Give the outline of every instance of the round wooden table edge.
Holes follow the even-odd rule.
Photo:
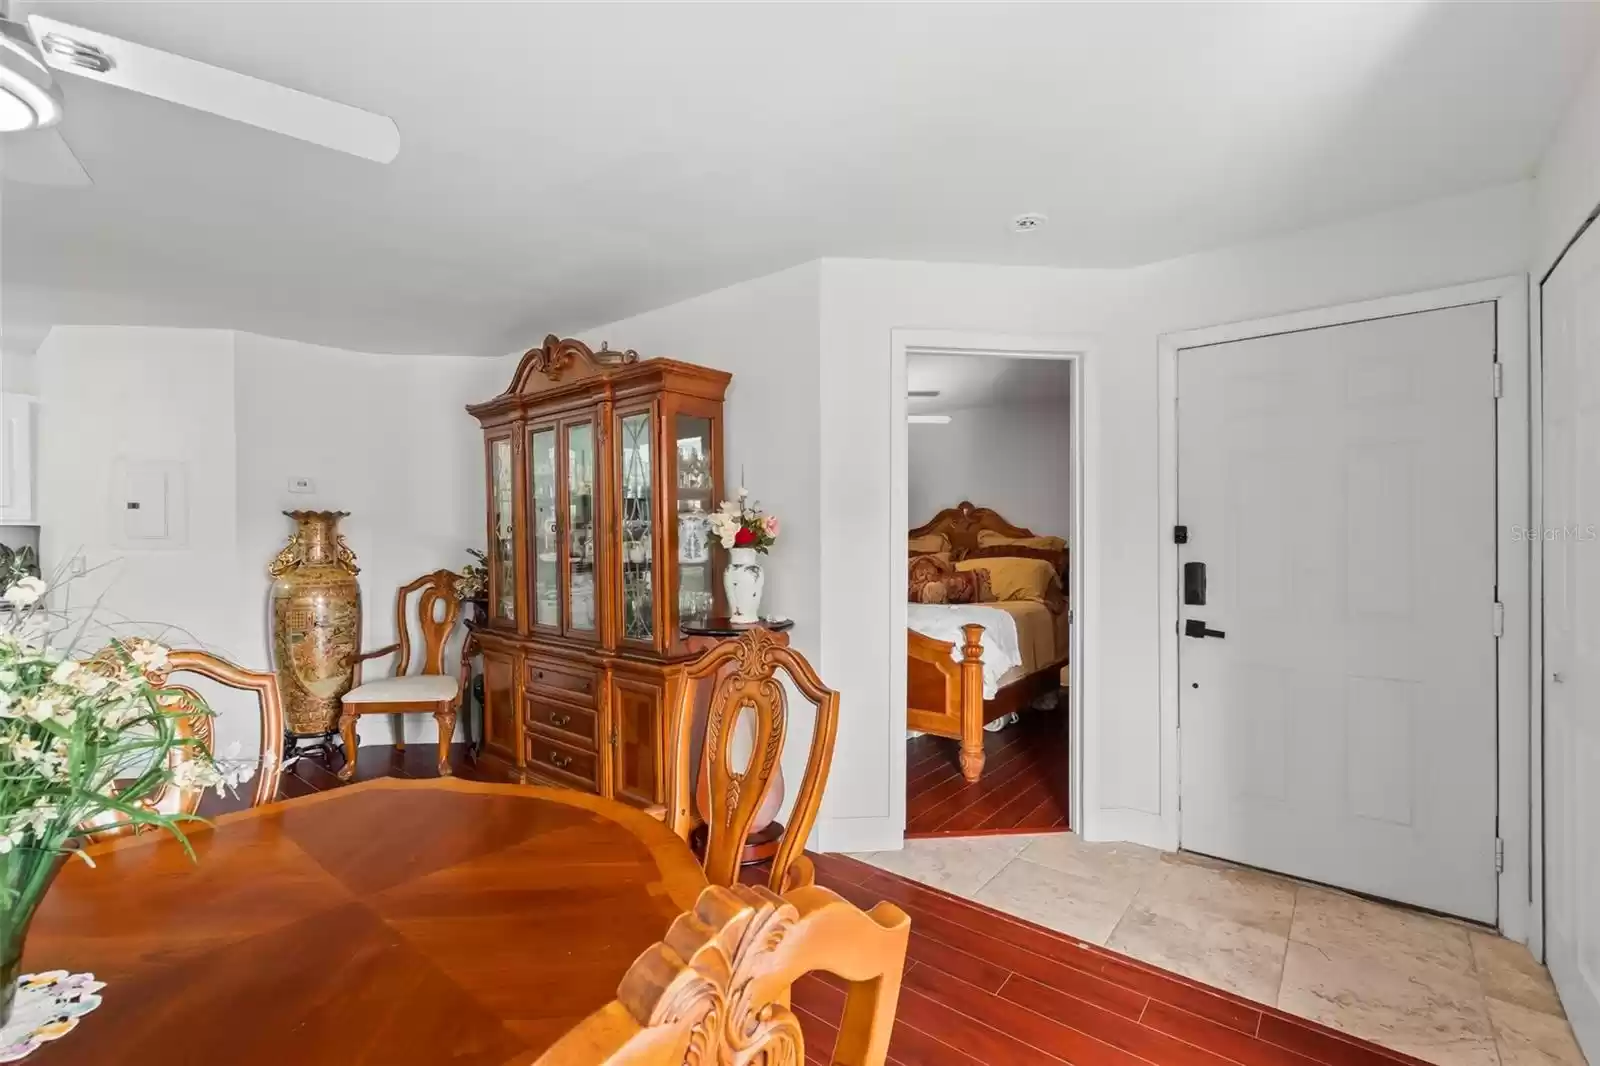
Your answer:
[[[507,783],[470,781],[451,776],[438,778],[380,778],[224,814],[212,819],[199,819],[183,823],[187,835],[212,831],[229,825],[346,798],[367,791],[443,791],[546,800],[591,811],[622,826],[648,847],[661,873],[668,895],[683,911],[691,910],[707,882],[703,869],[689,845],[662,822],[636,808],[589,793],[564,788]],[[88,846],[82,850],[90,858],[122,849],[157,845],[164,841],[176,843],[170,834],[156,831],[121,837]]]

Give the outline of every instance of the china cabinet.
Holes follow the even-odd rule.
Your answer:
[[[515,780],[568,785],[646,806],[664,799],[667,710],[695,653],[684,643],[679,623],[723,613],[720,574],[723,553],[709,532],[709,514],[722,498],[722,404],[731,376],[724,371],[663,359],[641,360],[634,351],[591,350],[582,342],[551,337],[525,355],[505,393],[467,409],[483,425],[487,482],[488,618],[476,631],[484,678],[482,758]]]

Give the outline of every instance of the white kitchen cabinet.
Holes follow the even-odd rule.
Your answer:
[[[35,457],[33,424],[36,400],[33,396],[15,393],[0,393],[0,524],[31,524],[35,522],[34,482]]]

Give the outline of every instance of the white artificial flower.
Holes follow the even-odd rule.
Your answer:
[[[741,503],[748,497],[749,493],[747,488],[741,485],[738,490],[738,498]]]
[[[168,648],[152,641],[140,640],[130,648],[130,656],[133,662],[147,672],[154,671],[164,671],[169,667]]]
[[[20,761],[39,761],[42,757],[41,746],[32,736],[22,735],[12,739],[10,745],[14,755]]]
[[[92,696],[97,696],[111,686],[112,682],[110,678],[93,670],[80,670],[73,674],[70,682],[72,686],[87,695]]]
[[[37,577],[25,576],[8,588],[0,598],[15,608],[25,608],[37,603],[47,589],[47,585]]]
[[[47,698],[37,698],[23,709],[23,715],[36,722],[43,722],[53,717],[56,713],[56,707],[53,701]]]
[[[720,507],[719,513],[724,516],[736,518],[739,516],[741,509],[740,503],[733,501],[723,501]]]
[[[76,673],[81,669],[80,664],[70,659],[64,659],[56,667],[51,676],[51,682],[60,685],[68,684]]]

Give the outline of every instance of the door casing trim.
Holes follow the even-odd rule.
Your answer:
[[[1511,529],[1536,527],[1531,444],[1538,428],[1530,398],[1529,279],[1524,273],[1460,285],[1167,334],[1158,337],[1158,535],[1161,759],[1163,836],[1172,848],[1181,847],[1179,739],[1178,735],[1179,561],[1171,530],[1178,523],[1177,358],[1183,349],[1490,301],[1496,305],[1497,353],[1503,368],[1504,388],[1497,411],[1497,567],[1500,600],[1505,606],[1504,634],[1498,645],[1497,796],[1498,834],[1504,845],[1504,867],[1498,876],[1498,927],[1507,938],[1527,943],[1537,959],[1542,957],[1542,900],[1534,891],[1543,862],[1542,839],[1535,830],[1543,788],[1531,713],[1536,653],[1531,605],[1532,569],[1537,565],[1536,538],[1513,541]]]

